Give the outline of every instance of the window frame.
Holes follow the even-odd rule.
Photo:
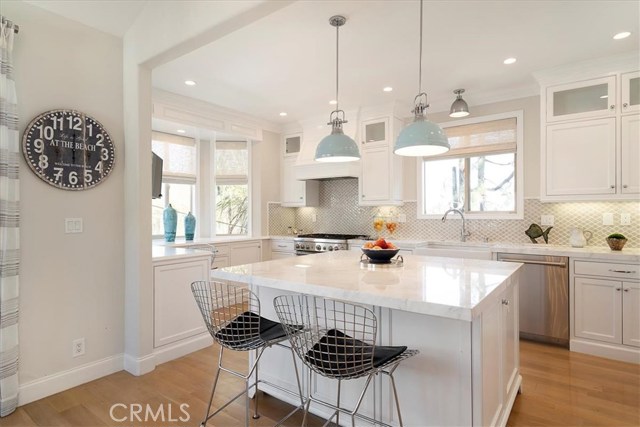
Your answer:
[[[243,176],[231,176],[221,179],[219,183],[216,177],[215,158],[218,140],[214,139],[211,142],[209,163],[210,177],[208,181],[205,185],[209,185],[210,203],[210,235],[213,237],[219,236],[226,237],[248,237],[252,236],[253,215],[252,169],[252,144],[250,139],[244,139],[236,141],[238,142],[245,142],[247,150],[247,173],[246,178]],[[217,234],[216,227],[217,222],[216,217],[217,195],[216,187],[218,184],[225,185],[247,185],[247,198],[248,202],[247,221],[247,232],[244,234]],[[226,142],[222,138],[219,142]]]
[[[507,112],[475,117],[467,119],[449,121],[439,124],[446,131],[447,128],[512,118],[516,119],[516,153],[515,177],[516,181],[515,186],[515,212],[497,212],[493,213],[485,212],[465,212],[466,219],[501,219],[520,220],[524,218],[524,184],[523,180],[524,172],[524,114],[523,110],[516,110]],[[426,157],[419,157],[416,159],[417,191],[417,219],[440,219],[444,213],[438,214],[424,214],[424,168],[428,161]],[[450,158],[461,158],[480,157],[477,155],[453,157]],[[467,191],[468,179],[465,183],[465,197]],[[466,170],[464,174],[468,175],[470,171]]]

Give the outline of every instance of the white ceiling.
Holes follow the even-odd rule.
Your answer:
[[[417,92],[419,2],[415,0],[341,1],[316,1],[297,2],[221,39],[153,70],[153,83],[155,87],[237,110],[278,123],[285,123],[332,111],[327,102],[335,97],[335,29],[328,24],[328,17],[342,13],[349,19],[340,32],[340,104],[344,110],[396,101],[411,104]],[[636,50],[640,49],[640,1],[425,1],[423,88],[429,95],[432,111],[447,110],[454,98],[453,89],[466,88],[464,98],[471,104],[517,97],[537,93],[537,86],[531,72],[564,64]],[[619,42],[611,37],[622,31],[632,31],[632,36]],[[504,59],[512,56],[519,60],[509,67],[503,64]],[[187,79],[196,80],[198,86],[188,87],[183,83]],[[383,86],[393,86],[393,92],[382,93]],[[288,117],[279,117],[281,111],[288,112]]]
[[[148,0],[32,0],[24,0],[25,2],[66,17],[102,31],[122,38],[126,32],[131,26],[146,4]]]

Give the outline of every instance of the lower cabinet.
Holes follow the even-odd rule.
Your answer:
[[[270,244],[271,250],[271,259],[273,260],[287,258],[296,256],[295,251],[294,244],[293,240],[289,239],[272,239]]]
[[[640,292],[640,268],[633,264],[627,264],[574,260],[573,285],[573,322],[571,342],[571,350],[583,352],[630,362],[640,363]]]
[[[154,332],[154,347],[159,347],[207,332],[198,307],[191,292],[190,284],[194,281],[209,279],[210,259],[208,255],[199,257],[156,261],[153,266],[154,300],[153,304]]]
[[[250,241],[238,242],[229,244],[229,266],[255,263],[261,261],[262,255],[262,243],[259,239],[255,241]]]

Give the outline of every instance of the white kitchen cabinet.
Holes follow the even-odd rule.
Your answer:
[[[295,179],[294,167],[296,162],[296,156],[287,156],[282,158],[281,177],[281,206],[290,207],[318,206],[319,202],[319,182],[315,180],[300,181]]]
[[[360,144],[361,164],[361,172],[359,182],[359,205],[364,206],[395,205],[402,205],[402,158],[393,153],[393,148],[396,136],[403,123],[393,116],[364,120],[361,125],[361,135],[362,139]]]
[[[199,310],[192,294],[190,286],[192,282],[200,280],[209,280],[210,257],[206,255],[187,259],[155,261],[153,268],[154,295],[153,293],[154,344],[156,348],[181,341],[207,332]]]
[[[260,262],[262,257],[262,243],[259,239],[255,241],[247,241],[231,243],[229,246],[229,266],[248,264]]]
[[[602,119],[549,125],[546,129],[546,146],[544,162],[545,168],[543,172],[546,179],[545,194],[551,196],[607,195],[616,193],[616,118],[606,118]]]
[[[621,74],[621,100],[622,112],[623,114],[630,113],[636,113],[640,112],[640,71],[634,71],[636,72],[625,73]]]
[[[291,257],[296,256],[295,251],[294,244],[293,240],[287,239],[271,239],[271,260],[287,258]]]
[[[571,307],[572,317],[570,350],[636,363],[640,363],[640,301],[640,268],[634,264],[603,262],[573,259]]]
[[[621,192],[624,194],[640,194],[640,168],[637,163],[640,158],[640,114],[625,116],[621,117],[621,154],[620,159],[621,167]]]
[[[592,79],[547,87],[546,106],[546,113],[547,122],[564,121],[606,116],[612,116],[617,112],[616,99],[616,76],[608,76]]]

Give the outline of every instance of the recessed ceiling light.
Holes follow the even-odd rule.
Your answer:
[[[280,112],[279,115],[283,117],[288,115],[287,114],[286,112],[285,112]]]
[[[185,132],[187,131],[183,129],[179,129],[175,131],[178,133],[183,134],[187,133]]]
[[[195,86],[196,84],[196,82],[192,80],[185,80],[184,83],[185,85],[190,86]]]
[[[604,95],[600,96],[600,99],[607,99],[608,97],[608,95]]]
[[[333,100],[329,101],[329,104],[332,105],[336,105],[337,103],[337,101],[336,100]]]
[[[506,59],[503,61],[504,64],[509,65],[514,63],[518,60],[515,58],[511,57]]]
[[[386,87],[384,87],[383,90],[385,92],[389,92],[393,91],[393,88],[388,86]]]
[[[622,32],[615,34],[613,37],[613,39],[618,40],[626,38],[630,36],[632,34],[629,32]]]

